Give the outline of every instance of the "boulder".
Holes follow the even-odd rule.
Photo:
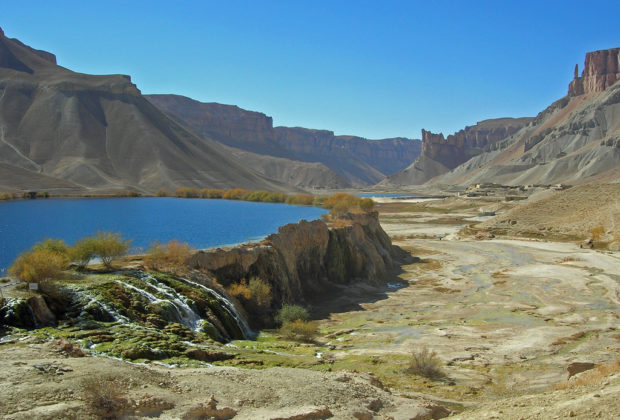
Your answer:
[[[36,295],[29,298],[27,302],[30,307],[37,322],[37,326],[43,327],[46,326],[54,326],[58,323],[55,315],[49,308],[44,298],[40,295]]]

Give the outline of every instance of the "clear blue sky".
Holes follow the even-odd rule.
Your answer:
[[[80,72],[97,74],[128,73],[143,93],[177,93],[202,101],[232,104],[272,116],[276,125],[331,129],[338,134],[351,134],[374,138],[401,136],[419,138],[421,128],[447,134],[483,119],[508,116],[532,116],[565,94],[576,62],[582,67],[586,51],[620,47],[620,1],[598,0],[589,4],[582,1],[341,1],[335,0],[227,1],[48,1],[32,0],[27,2],[7,1],[0,2],[0,24],[7,36],[15,37],[29,45],[55,53],[61,65]]]

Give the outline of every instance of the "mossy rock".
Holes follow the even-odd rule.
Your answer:
[[[137,345],[125,349],[120,352],[120,356],[124,359],[135,360],[139,359],[156,360],[160,360],[165,358],[168,356],[162,351],[156,351],[150,348],[143,346]]]
[[[0,325],[4,325],[9,326],[26,329],[33,329],[36,327],[36,323],[33,312],[25,299],[7,299],[6,304],[0,308]]]
[[[228,360],[232,359],[236,357],[236,355],[219,351],[209,351],[201,349],[196,348],[192,348],[185,351],[185,356],[191,359],[198,360],[206,362],[210,362]]]
[[[199,323],[199,331],[206,335],[209,338],[213,340],[217,340],[221,337],[217,329],[213,324],[206,320],[201,320]]]

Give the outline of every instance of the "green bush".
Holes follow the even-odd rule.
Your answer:
[[[161,189],[157,191],[156,196],[159,197],[167,197],[169,196],[169,192],[166,190]]]
[[[90,238],[93,242],[93,247],[95,254],[101,258],[102,262],[107,268],[111,268],[112,259],[125,255],[129,248],[132,241],[124,240],[119,233],[103,232],[99,232]]]
[[[92,237],[89,237],[78,240],[69,250],[69,256],[72,261],[76,263],[79,269],[84,269],[88,264],[92,258],[96,255],[95,242]]]
[[[287,323],[299,320],[303,321],[307,321],[309,317],[308,311],[302,306],[296,305],[284,304],[276,316],[275,319],[277,322],[283,325]]]

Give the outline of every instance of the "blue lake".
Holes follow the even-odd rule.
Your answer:
[[[76,240],[100,231],[120,232],[124,238],[133,240],[132,245],[134,252],[147,249],[153,241],[167,242],[176,239],[199,249],[257,240],[277,231],[278,226],[299,221],[317,219],[327,211],[320,208],[279,204],[220,200],[163,198],[91,198],[87,199],[53,199],[20,201],[0,203],[0,269],[7,268],[18,254],[45,238],[59,238],[72,245]]]

